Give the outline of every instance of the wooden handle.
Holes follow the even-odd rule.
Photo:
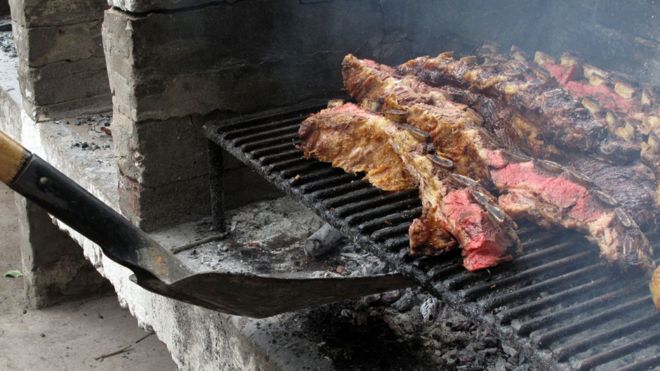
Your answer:
[[[0,181],[9,185],[14,179],[29,157],[30,153],[18,143],[1,131],[0,132]]]

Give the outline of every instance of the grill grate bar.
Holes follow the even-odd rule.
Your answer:
[[[324,167],[319,163],[315,161],[311,160],[303,160],[305,161],[302,165],[292,166],[287,168],[279,171],[282,178],[289,179],[296,177],[301,177],[305,174],[308,174],[314,171],[321,169],[326,172],[331,172]]]
[[[313,182],[320,179],[325,179],[331,176],[345,174],[344,173],[334,168],[323,167],[321,169],[306,173],[303,175],[298,174],[295,178],[291,180],[291,184],[297,186],[301,186],[308,183]]]
[[[542,259],[547,259],[552,255],[557,255],[566,249],[566,247],[570,246],[570,242],[560,243],[556,245],[521,256],[516,259],[516,265],[520,267],[533,266],[532,263]],[[450,288],[455,289],[459,289],[464,287],[469,284],[477,282],[481,282],[488,278],[488,273],[482,272],[472,272],[464,271],[455,275],[447,281]],[[509,269],[505,267],[503,268],[496,267],[491,270],[501,270],[508,271]]]
[[[537,278],[541,276],[554,273],[559,274],[563,273],[573,268],[581,263],[584,258],[590,255],[589,251],[584,251],[563,258],[528,269],[518,272],[514,275],[503,278],[499,280],[494,280],[463,291],[464,297],[474,300],[478,297],[488,294],[494,289],[500,289],[530,278]]]
[[[551,295],[539,300],[517,306],[501,311],[498,315],[501,323],[506,324],[510,323],[513,319],[518,318],[524,315],[529,315],[547,307],[572,298],[581,296],[583,297],[590,292],[594,292],[610,281],[605,277],[604,277],[599,279],[591,281],[561,292]]]
[[[422,208],[420,207],[415,207],[415,208],[387,215],[382,217],[376,218],[370,221],[361,224],[357,226],[358,230],[359,230],[363,233],[371,233],[377,230],[385,228],[395,223],[400,223],[404,221],[409,221],[417,217],[421,214]]]
[[[289,142],[292,144],[294,144],[297,138],[297,133],[291,133],[272,138],[255,141],[245,144],[239,147],[244,151],[249,152],[256,150],[266,148],[272,145],[285,143]]]
[[[313,163],[314,161],[298,157],[297,157],[296,158],[288,159],[276,162],[266,167],[266,170],[269,172],[278,171],[292,167],[295,167],[301,165]]]
[[[583,330],[591,326],[618,315],[622,313],[633,309],[639,304],[649,301],[650,296],[646,295],[613,307],[595,315],[582,319],[578,322],[574,322],[544,333],[535,340],[537,344],[542,347],[546,347],[560,339]]]
[[[403,248],[407,249],[409,245],[409,240],[407,235],[398,237],[386,240],[384,243],[385,248],[389,250],[399,250]]]
[[[415,208],[419,204],[418,200],[405,199],[400,201],[395,202],[385,205],[368,209],[362,212],[359,212],[346,217],[346,222],[350,225],[355,225],[366,221],[373,218],[382,216],[394,212],[398,210],[407,210]]]
[[[339,207],[335,208],[336,214],[340,217],[344,217],[353,214],[362,210],[366,210],[386,204],[403,200],[410,201],[414,201],[418,200],[417,191],[403,191],[405,192],[387,193],[373,199],[369,199],[352,203]]]
[[[292,119],[287,119],[265,124],[252,126],[247,128],[233,130],[225,133],[225,139],[229,140],[237,138],[244,139],[249,137],[255,134],[262,134],[273,130],[274,129],[287,128],[294,127],[296,131],[299,126],[299,120],[294,118]]]
[[[297,123],[293,123],[293,124],[264,131],[260,131],[254,134],[243,136],[238,137],[235,141],[234,145],[239,146],[249,143],[258,142],[267,139],[275,137],[279,135],[286,135],[296,133],[299,125]]]
[[[606,330],[586,338],[574,342],[559,348],[556,352],[557,356],[560,361],[565,361],[571,356],[587,349],[592,346],[607,342],[630,333],[636,330],[651,326],[659,322],[660,316],[656,313],[650,313],[638,319],[612,329]]]
[[[282,153],[283,150],[288,150],[295,149],[292,143],[285,142],[287,143],[283,143],[269,147],[258,150],[255,150],[250,153],[245,154],[253,158],[258,158],[269,155],[278,154]]]
[[[321,198],[329,196],[332,197],[324,201],[324,205],[329,208],[336,208],[365,198],[376,197],[382,194],[384,192],[369,186],[368,181],[363,181],[360,183],[352,183],[344,187],[345,189],[337,187],[336,192],[325,191],[324,193],[320,192],[316,194],[316,197]]]
[[[595,271],[601,271],[605,264],[597,264],[572,271],[568,273],[527,286],[521,289],[516,290],[510,293],[502,294],[496,297],[488,299],[484,301],[484,307],[488,310],[492,310],[506,304],[510,305],[517,300],[536,294],[544,290],[562,288],[569,284],[573,284],[586,277],[590,280],[592,280],[594,276],[587,276]]]
[[[297,149],[293,149],[281,152],[277,154],[264,156],[260,157],[259,160],[263,165],[270,165],[276,162],[289,159],[298,158],[300,157],[300,151]]]
[[[385,228],[373,233],[371,236],[376,240],[380,241],[397,235],[408,240],[408,234],[407,234],[409,227],[409,222],[403,222],[403,223],[390,227]]]
[[[648,358],[630,365],[625,367],[619,368],[618,371],[632,371],[651,370],[657,368],[660,364],[660,354],[656,355]]]
[[[660,334],[656,333],[637,339],[636,339],[631,342],[613,349],[586,358],[579,363],[578,370],[587,370],[608,362],[619,357],[624,356],[634,351],[645,347],[649,345],[658,344],[660,341]],[[658,359],[656,364],[660,364],[660,359]]]
[[[610,303],[620,300],[622,296],[630,294],[630,289],[622,288],[622,289],[593,298],[586,301],[551,313],[547,315],[538,317],[522,324],[518,329],[518,333],[524,335],[530,334],[533,331],[540,329],[548,324],[555,323],[562,320],[575,316],[580,313],[585,313],[589,311],[603,307]]]
[[[303,193],[311,193],[311,192],[330,188],[339,185],[348,183],[353,181],[356,179],[353,174],[338,174],[340,175],[319,179],[302,185],[298,180],[297,185],[300,185],[300,188]]]

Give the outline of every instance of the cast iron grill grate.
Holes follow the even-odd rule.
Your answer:
[[[459,253],[454,252],[438,257],[411,258],[406,255],[408,244],[407,230],[410,222],[422,212],[416,191],[392,193],[380,191],[361,178],[312,159],[304,159],[301,151],[296,148],[298,124],[309,114],[324,108],[321,104],[306,107],[287,108],[205,125],[205,133],[212,143],[220,146],[292,197],[300,201],[357,243],[417,281],[430,292],[482,325],[487,326],[502,339],[510,343],[539,367],[550,369],[562,368],[608,370],[612,369],[643,370],[660,368],[660,314],[654,308],[648,290],[647,279],[636,272],[622,272],[609,266],[598,257],[598,249],[578,234],[564,231],[543,231],[531,225],[520,225],[519,234],[524,246],[524,255],[514,261],[484,272],[470,273],[463,269]],[[654,242],[659,240],[658,236],[649,236]],[[656,248],[656,263],[660,257]]]

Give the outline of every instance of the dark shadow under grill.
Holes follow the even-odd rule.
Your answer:
[[[408,242],[407,230],[410,222],[422,212],[416,192],[387,193],[372,187],[368,182],[318,161],[305,159],[296,147],[298,124],[310,113],[320,110],[322,105],[274,111],[204,126],[209,139],[252,168],[279,188],[312,209],[322,218],[369,251],[416,280],[430,292],[513,345],[539,367],[548,369],[565,368],[607,370],[611,369],[642,370],[660,368],[660,314],[655,310],[649,294],[647,278],[637,271],[623,272],[606,264],[598,255],[598,249],[577,233],[559,230],[545,231],[530,225],[520,225],[519,235],[524,245],[524,254],[513,261],[483,272],[471,273],[463,270],[460,253],[454,252],[438,257],[411,258],[407,256]],[[654,241],[658,241],[658,236],[648,236]]]

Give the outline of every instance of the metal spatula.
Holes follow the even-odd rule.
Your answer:
[[[307,276],[298,276],[294,273],[274,275],[231,272],[214,272],[195,273],[187,267],[174,255],[156,242],[148,235],[42,159],[32,153],[0,131],[0,180],[22,195],[38,204],[49,213],[99,245],[106,256],[133,271],[135,283],[148,290],[167,297],[226,313],[254,317],[265,317],[310,306],[412,286],[412,281],[398,274],[377,275],[356,277],[311,278]]]

